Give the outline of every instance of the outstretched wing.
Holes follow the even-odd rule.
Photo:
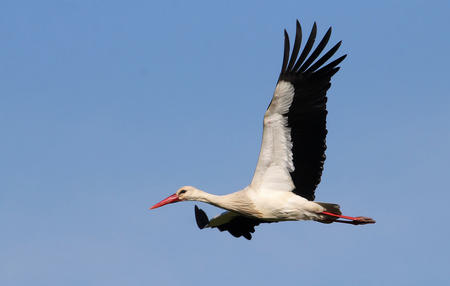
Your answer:
[[[254,227],[260,224],[262,221],[243,216],[236,213],[231,212],[227,211],[217,216],[210,220],[208,218],[204,211],[195,206],[195,213],[197,225],[201,229],[208,227],[213,228],[217,228],[221,231],[227,231],[235,237],[239,237],[242,236],[251,241],[252,236],[251,233],[254,233],[255,229]]]
[[[347,55],[342,56],[324,65],[337,51],[341,43],[339,42],[319,58],[331,35],[331,28],[329,28],[325,35],[310,55],[316,36],[317,28],[315,22],[308,39],[303,49],[299,55],[302,38],[302,29],[297,20],[295,43],[290,57],[290,49],[289,38],[285,29],[284,57],[281,71],[273,97],[264,117],[264,125],[262,145],[255,173],[251,184],[252,188],[258,191],[291,191],[309,200],[315,200],[314,192],[321,178],[325,156],[326,145],[325,141],[327,132],[326,127],[326,118],[327,114],[326,105],[327,100],[326,93],[331,85],[330,79],[339,69],[338,65]]]

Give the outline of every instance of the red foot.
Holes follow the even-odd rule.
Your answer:
[[[356,224],[354,225],[363,224],[369,224],[377,222],[371,218],[365,217],[359,216],[361,217],[353,217],[335,214],[328,212],[323,211],[322,213],[327,215],[336,217],[351,220],[349,221],[336,220],[335,222],[345,223]]]

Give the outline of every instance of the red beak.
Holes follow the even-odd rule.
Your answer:
[[[151,207],[150,209],[154,209],[160,207],[164,205],[181,201],[177,195],[178,194],[173,194],[160,202]]]

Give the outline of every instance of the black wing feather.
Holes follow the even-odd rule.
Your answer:
[[[208,225],[209,221],[208,217],[204,211],[200,209],[195,205],[195,214],[196,222],[199,228],[202,229],[206,227]]]
[[[326,73],[332,69],[333,69],[346,58],[347,55],[344,55],[331,62],[325,66],[321,68],[316,72],[317,74]]]
[[[330,27],[325,35],[316,48],[313,52],[305,62],[299,70],[299,72],[304,72],[311,63],[318,57],[325,47],[328,42],[329,39],[331,34],[331,27]]]
[[[288,34],[286,30],[284,30],[285,39],[284,46],[284,54],[282,68],[282,72],[286,69],[288,62],[289,59],[289,55],[290,51],[289,52],[290,46]]]
[[[294,48],[290,62],[297,62],[294,66],[284,64],[286,60],[286,49],[290,49],[286,45],[283,62],[283,67],[278,81],[287,81],[294,85],[295,93],[293,100],[288,112],[284,115],[288,117],[288,125],[291,129],[291,134],[294,169],[290,174],[296,188],[293,192],[309,200],[314,200],[315,196],[314,192],[321,179],[325,159],[326,141],[326,121],[327,111],[326,106],[327,98],[326,93],[331,85],[330,81],[332,76],[340,69],[336,66],[347,56],[342,56],[323,67],[321,66],[332,57],[338,49],[342,42],[338,43],[321,57],[313,64],[325,47],[331,35],[331,27],[308,59],[307,57],[313,46],[316,35],[316,24],[315,22],[305,46],[298,59],[296,59],[298,51]],[[297,29],[297,33],[301,33],[301,29]],[[296,39],[301,38],[297,34]],[[289,43],[288,38],[285,42]]]
[[[294,43],[293,51],[287,69],[290,70],[295,63],[298,53],[299,52],[302,40],[302,35],[301,26],[298,20],[296,22],[296,37]],[[289,55],[289,49],[288,51],[288,57]]]
[[[259,225],[262,221],[255,219],[243,216],[236,216],[226,223],[225,223],[216,227],[221,231],[227,231],[235,237],[240,237],[242,236],[251,241],[252,235],[250,234],[255,232],[255,226]],[[200,229],[205,228],[209,222],[209,220],[205,212],[196,206],[195,207],[195,215],[197,224]]]
[[[317,61],[310,67],[309,67],[307,71],[309,72],[313,72],[315,71],[333,56],[340,46],[342,42],[343,41],[340,41],[331,49]]]
[[[297,71],[300,67],[312,48],[315,41],[316,34],[317,32],[317,27],[315,22],[314,24],[309,37],[305,46],[292,71]]]
[[[251,241],[252,235],[250,234],[255,232],[255,228],[254,227],[260,224],[260,221],[247,217],[243,216],[237,216],[225,224],[223,224],[216,227],[221,231],[227,231],[235,237],[238,237],[243,236],[247,239]]]

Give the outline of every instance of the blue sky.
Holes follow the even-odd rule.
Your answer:
[[[2,1],[0,5],[0,151],[0,285],[318,285],[421,285],[432,283],[443,285],[450,282],[448,187],[450,150],[450,99],[448,88],[450,5],[448,1],[315,1],[246,1],[221,3],[208,1],[66,1]],[[293,36],[296,18],[307,32],[317,20],[319,35],[333,26],[332,42],[343,41],[339,54],[349,54],[329,91],[327,157],[322,182],[317,191],[317,200],[339,203],[346,215],[364,215],[374,217],[378,224],[359,227],[348,225],[325,225],[312,222],[293,222],[258,226],[253,240],[237,239],[215,230],[198,230],[194,218],[194,202],[181,203],[150,211],[149,207],[184,185],[193,185],[215,194],[225,194],[245,187],[251,180],[260,147],[263,114],[270,100],[281,65],[284,27]],[[200,204],[211,217],[221,210]]]

